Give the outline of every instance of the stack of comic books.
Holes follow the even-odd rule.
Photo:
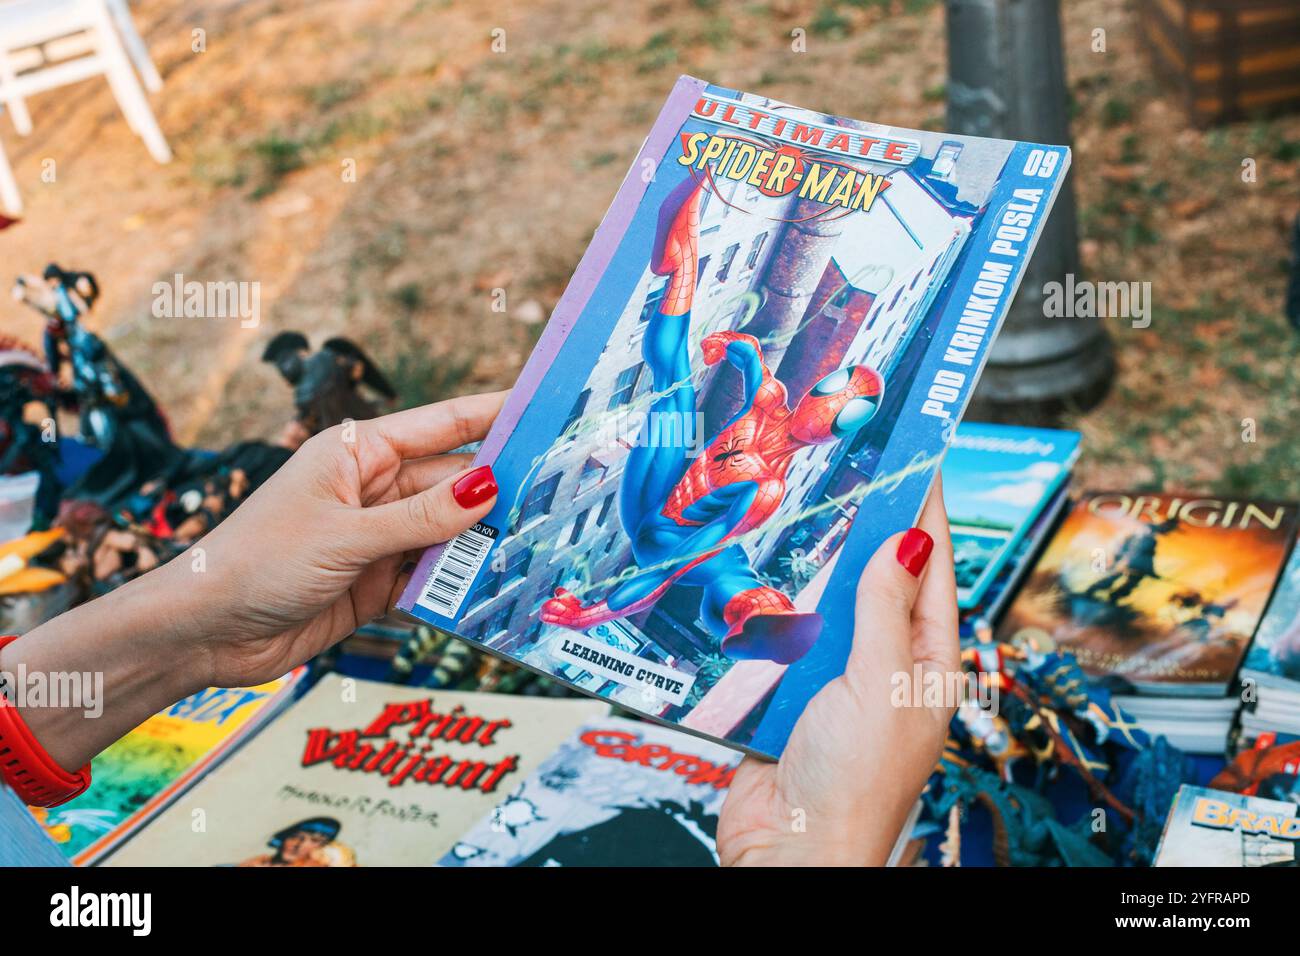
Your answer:
[[[1084,495],[1063,521],[998,628],[999,640],[1051,643],[1073,652],[1084,670],[1116,692],[1117,702],[1153,735],[1164,735],[1177,747],[1193,753],[1222,753],[1242,698],[1236,675],[1276,584],[1295,536],[1296,506],[1274,502],[1179,495],[1105,492]]]
[[[579,724],[608,710],[601,702],[578,699],[560,700],[412,688],[327,674],[293,706],[216,770],[206,776],[104,861],[107,866],[154,865],[285,867],[429,866],[444,856],[460,835],[519,785]]]
[[[1300,864],[1300,807],[1296,803],[1184,784],[1176,796],[1168,816],[1154,863],[1158,867],[1295,867]]]
[[[306,671],[302,666],[284,677],[256,687],[236,689],[208,688],[182,700],[149,719],[93,759],[91,787],[72,800],[52,809],[31,808],[32,814],[63,855],[74,865],[90,865],[107,856],[276,716],[290,703]]]
[[[1066,173],[1068,148],[897,128],[793,107],[766,97],[681,77],[663,108],[474,463],[491,465],[501,490],[496,506],[477,526],[426,553],[397,606],[417,618],[627,710],[765,756],[778,756],[809,699],[844,670],[854,636],[853,597],[863,566],[885,540],[915,523]]]
[[[1241,732],[1245,743],[1249,744],[1264,733],[1300,736],[1300,547],[1295,547],[1245,659],[1242,674],[1247,702],[1241,717]]]
[[[1077,432],[982,423],[963,422],[959,425],[942,466],[944,496],[953,541],[958,599],[963,637],[970,637],[983,621],[994,626],[1067,504],[1070,473],[1079,455],[1080,436]]]

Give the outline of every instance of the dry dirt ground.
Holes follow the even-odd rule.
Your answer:
[[[238,438],[272,436],[289,414],[289,391],[257,357],[267,338],[284,329],[353,336],[391,368],[407,402],[511,384],[675,77],[683,72],[819,109],[904,126],[941,127],[946,72],[942,5],[931,0],[796,2],[512,0],[139,0],[134,15],[166,80],[154,106],[177,158],[158,167],[124,125],[102,81],[91,81],[32,100],[36,132],[21,140],[2,116],[0,130],[28,203],[26,221],[0,234],[2,280],[53,261],[98,273],[105,292],[93,321],[162,401],[183,440],[215,446]],[[1121,375],[1100,409],[1067,419],[1087,436],[1081,470],[1084,483],[1300,497],[1297,340],[1280,317],[1288,223],[1300,209],[1300,116],[1195,132],[1156,82],[1138,46],[1133,0],[1063,0],[1083,257],[1090,278],[1152,283],[1153,323],[1143,331],[1113,322]],[[245,330],[234,320],[153,317],[151,286],[178,273],[189,279],[261,283],[261,322]],[[39,341],[38,319],[7,299],[0,303],[0,329]],[[806,53],[792,52],[791,30],[807,31]],[[1090,49],[1096,27],[1107,30],[1107,52]],[[1242,182],[1242,160],[1257,162],[1257,182]],[[506,312],[493,311],[494,289],[506,290]],[[1253,420],[1256,441],[1243,441],[1243,421]],[[53,158],[55,182],[41,180]]]

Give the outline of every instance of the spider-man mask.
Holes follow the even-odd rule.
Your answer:
[[[796,440],[810,444],[823,444],[836,441],[854,433],[874,417],[883,396],[883,379],[875,370],[866,366],[857,365],[843,368],[828,374],[809,390],[793,410],[789,423],[790,433]]]

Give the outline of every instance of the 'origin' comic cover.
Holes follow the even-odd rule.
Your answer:
[[[1108,493],[1085,494],[1063,522],[999,625],[999,639],[1008,642],[1037,632],[1074,653],[1084,670],[1125,690],[1165,696],[1225,697],[1273,591],[1295,533],[1297,511],[1291,504],[1164,494]]]
[[[495,508],[479,525],[425,555],[398,607],[418,618],[644,716],[762,754],[777,755],[810,697],[842,671],[851,645],[853,592],[861,569],[881,541],[914,523],[1069,165],[1069,149],[903,129],[819,113],[683,76],[675,86],[475,462],[491,464],[502,492]]]

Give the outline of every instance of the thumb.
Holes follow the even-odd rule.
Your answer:
[[[490,511],[496,499],[498,488],[490,466],[484,465],[456,474],[421,492],[387,504],[362,509],[363,542],[362,549],[369,561],[411,550],[416,550],[449,540],[468,528]]]
[[[850,659],[868,657],[877,664],[883,660],[903,668],[912,664],[912,611],[920,592],[921,578],[933,548],[933,538],[922,529],[912,528],[886,540],[872,557],[860,579],[857,594],[854,642]]]

